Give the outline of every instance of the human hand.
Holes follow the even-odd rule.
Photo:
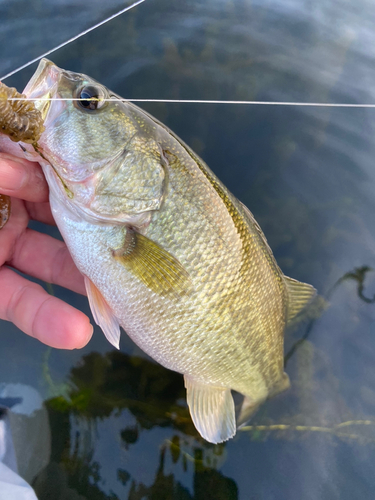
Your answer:
[[[85,294],[84,279],[74,264],[65,243],[26,227],[30,219],[49,224],[54,224],[48,200],[48,187],[39,164],[5,153],[0,153],[0,193],[11,196],[11,215],[9,221],[0,231],[0,319],[10,321],[27,334],[52,347],[70,349],[83,347],[91,338],[93,328],[86,315],[59,299],[50,295],[40,286],[15,273],[12,268],[44,281],[60,285],[79,293]]]

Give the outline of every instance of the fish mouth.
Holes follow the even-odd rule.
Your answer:
[[[34,74],[26,86],[23,92],[27,98],[34,101],[35,108],[41,112],[43,120],[46,120],[50,110],[52,101],[49,99],[59,97],[57,91],[62,70],[51,61],[45,58],[42,58]]]

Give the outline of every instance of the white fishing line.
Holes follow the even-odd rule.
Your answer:
[[[221,104],[235,104],[248,105],[270,105],[293,106],[307,106],[330,107],[359,107],[374,108],[375,104],[360,104],[338,103],[320,103],[298,102],[288,102],[266,101],[242,101],[220,100],[190,100],[156,99],[127,99],[128,101],[135,102],[154,102],[177,103]],[[76,100],[82,100],[81,98]]]
[[[146,0],[137,0],[137,1],[116,13],[84,31],[73,37],[41,55],[33,59],[27,63],[23,65],[12,71],[0,78],[0,81],[4,80],[9,77],[17,73],[22,70],[34,63],[56,51],[90,32],[103,25],[117,17],[144,2]]]
[[[207,100],[163,99],[123,99],[123,101],[136,102],[176,103],[219,104],[246,105],[292,106],[325,107],[350,108],[375,108],[375,104],[361,104],[339,103],[282,102],[274,101],[247,101],[225,100]],[[4,80],[24,69],[34,63],[92,31],[144,2],[146,0],[137,0],[137,1],[116,13],[57,46],[25,64],[12,71],[0,78],[0,82]],[[49,98],[41,99],[35,98],[25,99],[31,101],[78,101],[83,99],[77,98]],[[91,100],[100,101],[117,101],[120,99],[114,98],[107,99],[85,99],[85,101]],[[24,100],[24,98],[10,98],[11,101]]]
[[[268,101],[247,101],[225,100],[195,100],[173,99],[133,99],[105,98],[101,99],[89,98],[85,99],[77,98],[17,98],[9,98],[10,101],[24,100],[33,101],[82,101],[109,102],[116,102],[120,101],[129,102],[146,102],[169,103],[180,103],[217,104],[249,105],[266,105],[291,106],[329,107],[352,108],[375,108],[375,104],[362,104],[340,103],[326,103],[304,102],[290,102]]]
[[[321,103],[299,102],[288,102],[266,101],[235,101],[227,100],[229,101],[211,100],[186,100],[152,99],[127,99],[128,101],[135,102],[155,102],[178,103],[220,104],[235,104],[248,105],[268,105],[291,106],[304,106],[327,107],[336,107],[359,108],[375,108],[375,104],[361,104],[339,103]]]

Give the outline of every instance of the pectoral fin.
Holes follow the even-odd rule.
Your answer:
[[[156,243],[145,236],[131,229],[128,229],[123,247],[113,252],[114,257],[118,261],[146,285],[150,289],[159,294],[172,293],[178,296],[187,293],[191,286],[191,282],[188,273],[178,260]]]
[[[284,276],[285,281],[287,288],[289,298],[288,301],[288,311],[287,322],[291,321],[298,314],[302,311],[304,307],[308,305],[316,295],[316,289],[312,286],[308,284],[300,282],[291,278]]]
[[[185,375],[184,378],[187,391],[187,401],[192,419],[196,428],[203,438],[212,443],[219,443],[227,440],[234,436],[236,432],[235,409],[233,398],[230,389],[215,387],[195,381]]]
[[[120,334],[120,330],[119,323],[106,301],[98,289],[90,279],[85,276],[84,278],[85,282],[86,290],[90,306],[95,322],[100,326],[108,341],[119,350]]]

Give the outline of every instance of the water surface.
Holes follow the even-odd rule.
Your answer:
[[[52,350],[25,336],[9,323],[1,322],[0,382],[29,384],[40,392],[48,409],[52,442],[51,463],[32,480],[40,500],[59,497],[97,499],[265,499],[372,499],[375,486],[373,467],[375,456],[375,307],[373,299],[375,291],[375,195],[374,142],[375,109],[351,109],[185,104],[144,104],[146,108],[194,148],[235,195],[251,209],[265,233],[284,274],[314,285],[327,302],[326,311],[312,311],[306,321],[287,332],[285,342],[286,370],[291,379],[291,389],[263,405],[246,430],[224,445],[210,446],[198,437],[187,412],[182,377],[155,364],[123,334],[120,353],[113,350],[97,327],[90,345],[76,352]],[[375,103],[375,4],[367,0],[267,1],[233,0],[151,0],[55,53],[50,59],[63,68],[88,74],[126,98],[263,100],[322,102]],[[0,4],[0,76],[125,6],[121,1],[60,2],[3,0]],[[55,286],[52,293],[89,314],[87,299]],[[21,90],[35,69],[36,64],[6,81]],[[57,235],[57,231],[34,224],[39,229]]]

